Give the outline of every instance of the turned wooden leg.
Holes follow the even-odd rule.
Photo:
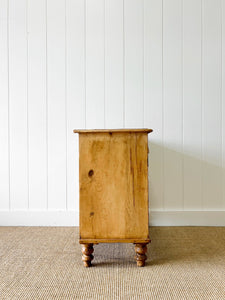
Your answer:
[[[91,262],[93,259],[94,258],[92,254],[94,250],[93,248],[93,244],[82,244],[82,260],[84,264],[85,267],[90,267],[92,266]]]
[[[139,267],[144,267],[145,265],[145,261],[147,258],[147,256],[145,254],[147,250],[147,246],[146,245],[148,244],[142,243],[137,243],[139,244],[135,244],[136,260],[138,268]]]

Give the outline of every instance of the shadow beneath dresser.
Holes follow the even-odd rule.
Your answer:
[[[224,257],[225,251],[225,227],[150,227],[150,233],[152,242],[148,248],[147,254],[149,259],[148,260],[149,265],[157,265],[170,263],[178,263],[181,261],[189,263],[200,262],[207,262]]]

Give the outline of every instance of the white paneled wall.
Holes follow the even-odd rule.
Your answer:
[[[78,165],[78,138],[72,131],[76,128],[153,128],[154,132],[149,135],[150,159],[149,185],[150,189],[150,223],[154,225],[225,225],[225,100],[224,96],[225,80],[225,0],[0,0],[0,225],[78,225],[79,200]]]
[[[46,25],[46,5],[45,0],[35,1],[29,0],[27,4],[27,29],[28,33],[27,38],[27,82],[28,86],[27,93],[28,100],[27,105],[27,125],[28,135],[27,146],[25,143],[24,146],[28,152],[28,166],[29,180],[27,188],[28,188],[28,204],[29,210],[42,210],[48,208],[47,201],[47,188],[48,184],[47,177],[48,164],[47,155],[47,104],[47,79],[46,64],[47,60]]]

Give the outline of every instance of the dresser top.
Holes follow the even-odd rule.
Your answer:
[[[109,133],[113,132],[117,133],[124,132],[128,133],[131,132],[135,132],[150,133],[154,130],[146,128],[142,128],[134,129],[135,128],[129,129],[130,128],[126,128],[124,129],[76,129],[72,131],[75,133]]]

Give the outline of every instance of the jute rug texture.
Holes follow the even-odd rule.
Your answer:
[[[93,268],[84,268],[81,259],[81,247],[78,242],[79,232],[78,227],[0,227],[0,300],[17,299],[107,299],[175,299],[179,300],[186,299],[218,299],[225,300],[225,228],[215,227],[150,227],[150,237],[153,241],[148,247],[148,259],[145,268],[136,268],[134,248],[133,244],[100,244],[95,246]]]

